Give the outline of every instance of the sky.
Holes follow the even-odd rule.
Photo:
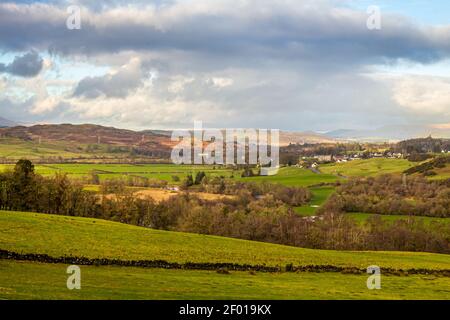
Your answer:
[[[295,131],[328,131],[340,129],[373,129],[385,126],[405,125],[450,128],[450,2],[442,0],[360,0],[137,0],[125,1],[53,0],[41,1],[23,0],[0,2],[0,116],[23,124],[46,123],[93,123],[131,129],[171,129],[192,127],[195,121],[203,121],[205,127],[232,128],[273,128]],[[80,8],[81,29],[69,29],[66,23],[76,21],[68,8],[73,5]]]

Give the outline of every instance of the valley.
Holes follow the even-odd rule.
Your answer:
[[[10,192],[5,187],[18,171],[16,161],[25,158],[32,160],[33,178],[40,182],[33,187],[53,197],[52,185],[59,186],[67,199],[84,194],[73,207],[47,208],[45,202],[34,200],[36,209],[22,210],[7,198],[0,198],[0,262],[1,274],[0,299],[210,299],[330,299],[442,299],[450,296],[448,230],[449,217],[444,209],[434,208],[433,215],[409,215],[382,209],[375,198],[367,198],[374,203],[373,211],[348,210],[348,204],[336,207],[336,197],[359,191],[351,185],[359,178],[362,184],[384,176],[401,185],[406,180],[413,190],[425,183],[442,195],[450,165],[440,159],[442,155],[429,156],[421,161],[411,161],[406,157],[401,158],[370,156],[387,150],[387,146],[371,144],[368,158],[343,161],[329,156],[314,156],[321,150],[342,150],[342,146],[329,142],[281,149],[282,164],[277,175],[259,176],[257,167],[209,165],[173,165],[165,158],[169,144],[165,132],[148,131],[143,135],[109,128],[101,129],[105,136],[99,145],[92,127],[57,127],[11,129],[0,138],[0,168],[3,194]],[[71,261],[79,261],[83,274],[83,290],[74,293],[65,288],[65,269]],[[383,291],[370,291],[365,287],[366,269],[370,265],[380,265],[383,275]],[[406,194],[394,201],[403,201],[417,211],[418,202]],[[441,196],[420,201],[447,201]],[[407,243],[399,236],[403,233],[409,238]],[[378,238],[391,239],[382,245]],[[424,233],[433,238],[428,240],[423,237]],[[344,148],[355,148],[350,144]]]

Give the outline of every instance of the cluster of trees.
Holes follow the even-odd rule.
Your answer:
[[[195,178],[192,176],[194,175],[188,174],[186,177],[183,181],[181,186],[183,189],[187,189],[195,185],[200,185],[206,176],[205,172],[201,171],[196,173]]]
[[[432,170],[440,168],[445,168],[447,164],[450,164],[450,157],[448,156],[441,156],[432,160],[413,167],[408,169],[403,172],[406,174],[411,175],[417,173],[421,173],[427,176],[437,174]]]
[[[342,212],[360,212],[390,215],[396,214],[401,215],[427,216],[434,217],[446,217],[450,218],[450,180],[430,182],[421,176],[413,177],[397,175],[382,175],[374,178],[356,178],[352,179],[338,187],[336,193],[330,197],[323,209],[332,208],[337,211]]]
[[[411,139],[400,142],[393,146],[392,150],[395,152],[400,152],[406,154],[410,154],[414,153],[418,154],[431,153],[441,153],[441,151],[450,151],[450,139],[435,139],[430,136],[426,138]]]
[[[46,178],[40,175],[35,174],[33,164],[27,160],[20,160],[16,165],[13,171],[7,171],[0,174],[0,208],[4,210],[29,211],[68,215],[78,215],[83,216],[96,206],[97,199],[87,192],[83,191],[83,186],[79,183],[70,181],[66,175],[57,174],[51,178]]]
[[[278,184],[273,184],[264,182],[258,183],[243,182],[226,179],[223,177],[205,177],[202,182],[199,190],[208,193],[245,196],[250,199],[254,198],[257,199],[265,195],[271,195],[273,198],[291,206],[300,206],[309,202],[312,196],[310,191],[306,188],[300,187],[289,187]]]
[[[119,190],[123,190],[127,187],[141,187],[162,188],[166,187],[169,183],[167,181],[158,179],[144,177],[131,175],[124,176],[121,178],[117,178],[107,179],[101,180],[98,174],[92,171],[90,177],[87,179],[81,179],[78,181],[89,183],[89,184],[100,185],[101,189],[106,193],[115,193]]]
[[[303,188],[289,188],[266,184],[245,184],[237,182],[228,182],[220,178],[203,178],[200,186],[204,188],[219,188],[236,196],[213,201],[203,200],[187,192],[156,203],[151,197],[144,198],[136,197],[126,189],[118,191],[114,197],[105,196],[83,190],[82,185],[69,180],[63,175],[56,175],[52,178],[46,178],[34,173],[33,165],[29,161],[23,160],[18,163],[13,171],[0,174],[0,209],[40,212],[83,217],[98,218],[157,229],[215,235],[304,247],[323,249],[362,250],[402,250],[450,253],[449,236],[450,231],[446,225],[434,224],[424,224],[419,221],[407,220],[389,224],[379,219],[371,219],[366,225],[362,226],[347,218],[329,203],[320,220],[312,221],[295,214],[291,206],[306,202],[310,196]]]

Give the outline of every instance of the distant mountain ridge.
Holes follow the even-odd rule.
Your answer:
[[[148,149],[160,149],[168,151],[178,142],[171,140],[172,130],[155,130],[151,129],[140,131],[130,130],[91,124],[53,124],[26,126],[18,126],[13,122],[0,117],[0,132],[2,136],[7,136],[29,141],[41,139],[49,141],[65,141],[77,144],[93,144],[97,143],[120,146],[136,146]],[[338,141],[355,141],[368,142],[397,141],[430,136],[437,138],[450,138],[450,128],[438,128],[422,126],[385,126],[379,129],[359,130],[344,129],[331,131],[323,134],[310,131],[300,132],[280,131],[280,146],[286,146],[290,144],[303,144],[334,143]]]
[[[18,126],[0,129],[0,136],[19,139],[26,141],[32,141],[50,143],[59,143],[64,142],[69,147],[94,144],[108,145],[112,148],[117,147],[132,149],[136,154],[162,157],[169,158],[173,143],[169,137],[161,134],[150,132],[138,132],[129,130],[90,124],[75,125],[71,124],[61,124],[55,125],[50,125]]]
[[[384,126],[376,129],[360,130],[354,130],[344,129],[336,130],[325,133],[326,136],[336,139],[344,140],[367,141],[374,141],[372,142],[393,140],[398,141],[431,136],[437,138],[450,138],[450,128],[439,128],[431,126],[411,125],[390,125],[388,126]]]
[[[6,119],[2,117],[0,117],[0,127],[10,127],[17,126],[18,124],[10,120]]]
[[[45,140],[56,141],[63,141],[86,144],[99,142],[104,144],[121,145],[138,145],[151,143],[155,144],[159,144],[163,147],[168,147],[173,146],[175,142],[171,141],[172,130],[152,130],[136,131],[125,129],[120,129],[91,124],[74,125],[72,124],[48,124],[46,125],[18,126],[1,129],[2,135],[27,140],[36,140],[40,138]],[[333,143],[334,139],[318,133],[310,132],[294,132],[280,131],[280,145],[311,143]]]

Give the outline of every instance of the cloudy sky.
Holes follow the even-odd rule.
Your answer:
[[[344,128],[349,129],[375,128],[385,125],[428,125],[450,128],[450,2],[446,0],[377,0],[136,0],[78,1],[56,0],[38,1],[24,0],[0,2],[0,116],[22,123],[94,123],[134,129],[191,127],[194,120],[202,120],[207,127],[250,127],[324,131]],[[80,6],[81,29],[67,29],[67,20],[72,16],[67,10],[70,5]],[[380,29],[367,28],[375,16],[367,8],[378,5],[381,14]]]

